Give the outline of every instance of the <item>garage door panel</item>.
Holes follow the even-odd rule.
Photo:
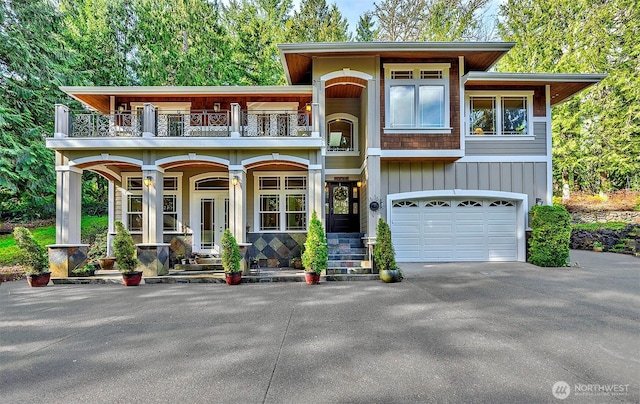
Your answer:
[[[432,199],[414,200],[419,207],[412,207],[411,212],[407,212],[408,208],[392,208],[394,242],[402,242],[405,246],[395,245],[399,262],[414,260],[440,262],[463,261],[514,261],[518,259],[517,220],[517,209],[514,202],[477,198],[470,199],[448,200],[446,206]]]

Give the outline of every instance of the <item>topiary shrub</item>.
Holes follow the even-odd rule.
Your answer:
[[[571,218],[567,210],[562,206],[534,206],[531,210],[531,224],[532,230],[531,237],[529,241],[530,252],[529,262],[535,265],[543,267],[563,267],[568,265],[569,253],[569,246],[571,235]]]
[[[221,256],[222,260],[222,265],[225,272],[234,273],[240,272],[240,266],[241,256],[238,245],[236,240],[228,228],[224,232],[221,241],[221,246],[222,252]]]
[[[376,243],[373,250],[374,262],[379,271],[388,270],[397,270],[398,268],[395,261],[395,254],[392,242],[391,232],[389,227],[385,220],[381,217],[380,217],[377,224],[376,231]]]
[[[315,272],[316,274],[320,274],[328,267],[328,251],[326,237],[322,224],[318,218],[315,209],[312,213],[312,217],[310,222],[309,231],[304,246],[304,251],[302,255],[302,263],[305,269],[309,272]]]
[[[131,236],[121,221],[116,221],[115,224],[116,230],[116,234],[113,241],[113,246],[117,269],[121,272],[126,274],[135,273],[138,262],[135,256],[136,252],[135,246]]]
[[[20,252],[18,259],[20,264],[24,266],[25,272],[29,274],[41,274],[49,271],[49,267],[48,254],[44,247],[43,247],[37,243],[28,229],[24,227],[15,227],[13,231],[13,235]]]

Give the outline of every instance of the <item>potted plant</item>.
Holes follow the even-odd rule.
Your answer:
[[[289,262],[290,267],[297,269],[302,269],[302,261],[301,257],[295,257],[290,259],[290,264]]]
[[[222,263],[225,273],[225,278],[227,285],[237,285],[241,283],[242,275],[240,271],[240,266],[241,256],[238,244],[228,228],[224,232],[221,241],[221,248],[222,252],[221,257]]]
[[[604,246],[602,242],[598,241],[594,241],[593,246],[593,251],[600,252],[602,252],[604,248]]]
[[[48,256],[46,250],[36,242],[29,230],[23,227],[15,227],[13,231],[13,235],[16,241],[17,246],[20,250],[20,254],[18,258],[20,263],[24,268],[27,275],[28,284],[32,287],[44,287],[49,283],[51,274],[49,268]]]
[[[112,270],[115,262],[115,257],[107,257],[107,245],[108,241],[107,232],[107,227],[102,225],[94,225],[82,230],[84,242],[90,245],[87,256],[89,262],[95,262],[102,270]]]
[[[373,250],[374,262],[379,272],[379,276],[382,281],[386,283],[391,283],[401,281],[402,277],[402,274],[395,262],[395,255],[392,243],[391,232],[387,223],[381,218],[379,218],[376,230],[376,243]]]
[[[134,242],[130,234],[121,221],[115,221],[116,233],[113,242],[114,253],[117,269],[122,273],[124,286],[137,286],[140,282],[142,278],[142,271],[136,271],[138,261],[135,256],[136,254]]]
[[[309,231],[304,245],[305,247],[302,256],[302,263],[305,269],[305,279],[307,284],[319,284],[321,271],[326,270],[328,263],[328,251],[326,237],[322,224],[318,218],[314,209],[309,227]]]
[[[87,264],[77,267],[72,270],[72,274],[76,276],[83,277],[94,276],[96,268],[94,264],[92,263],[87,263]]]

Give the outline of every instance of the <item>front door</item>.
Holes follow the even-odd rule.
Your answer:
[[[332,233],[347,233],[351,232],[356,233],[360,231],[359,208],[359,189],[356,182],[350,182],[327,182],[326,205],[326,213],[327,232]]]
[[[195,197],[195,226],[192,227],[194,238],[193,242],[194,248],[194,252],[213,254],[221,254],[220,243],[224,230],[229,227],[229,203],[228,192],[212,192],[200,193],[199,191]]]

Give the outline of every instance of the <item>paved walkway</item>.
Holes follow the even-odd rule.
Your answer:
[[[0,401],[8,403],[164,403],[305,403],[558,402],[552,393],[553,385],[562,381],[555,393],[569,392],[564,402],[640,402],[640,259],[608,253],[573,252],[571,260],[579,266],[559,269],[544,269],[521,263],[404,265],[406,279],[402,283],[358,282],[325,282],[315,287],[299,283],[244,284],[233,288],[222,284],[190,284],[144,285],[130,289],[119,285],[56,285],[41,289],[29,288],[25,281],[6,283],[0,287]],[[615,398],[606,391],[617,390]]]

